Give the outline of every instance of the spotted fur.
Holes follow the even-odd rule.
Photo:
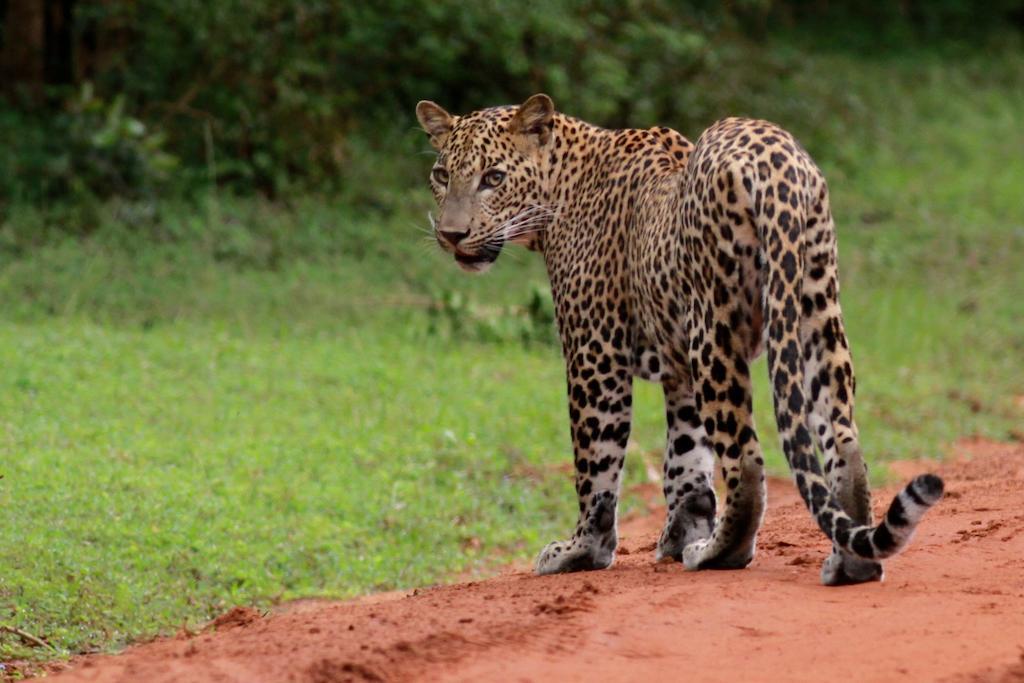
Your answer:
[[[902,550],[925,511],[942,496],[943,482],[933,474],[917,477],[895,498],[880,525],[873,524],[866,469],[853,416],[855,378],[839,303],[835,232],[825,179],[810,157],[787,132],[766,121],[732,118],[713,124],[694,145],[670,128],[606,130],[555,112],[549,97],[537,94],[518,107],[497,107],[454,118],[433,102],[420,102],[416,114],[438,152],[430,182],[441,211],[434,226],[437,240],[465,270],[485,271],[510,241],[542,253],[548,270],[566,366],[579,517],[573,537],[547,545],[535,565],[540,574],[603,568],[612,564],[617,543],[616,510],[631,419],[633,377],[662,383],[668,429],[663,472],[668,515],[656,552],[658,560],[681,560],[689,569],[745,567],[752,561],[765,506],[764,464],[752,417],[750,363],[766,349],[781,444],[801,496],[834,549],[822,567],[822,580],[829,585],[881,579],[881,560]],[[725,504],[716,520],[715,463],[725,482]]]

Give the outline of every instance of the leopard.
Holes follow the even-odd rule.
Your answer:
[[[670,127],[607,129],[556,111],[551,97],[540,92],[519,105],[495,106],[456,116],[428,99],[414,108],[436,156],[428,177],[438,212],[430,215],[432,236],[465,272],[484,273],[509,244],[540,254],[547,272],[565,369],[578,515],[572,536],[546,544],[534,562],[539,575],[605,569],[613,564],[618,544],[618,508],[632,420],[634,379],[661,383],[667,431],[661,476],[667,511],[653,561],[682,563],[686,570],[746,568],[753,561],[766,507],[766,465],[753,420],[751,363],[765,352],[780,446],[802,501],[833,546],[820,567],[821,583],[834,586],[883,580],[883,560],[903,551],[925,513],[943,497],[944,481],[934,474],[920,474],[898,492],[879,523],[874,521],[867,469],[854,416],[855,375],[840,305],[836,231],[824,175],[803,147],[784,129],[765,120],[731,117],[712,123],[694,143]]]

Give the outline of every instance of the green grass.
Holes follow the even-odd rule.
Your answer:
[[[563,370],[548,328],[521,312],[545,277],[538,257],[511,249],[485,278],[468,278],[421,239],[430,197],[398,188],[382,191],[398,209],[385,215],[318,198],[294,199],[290,207],[227,197],[191,205],[102,206],[89,239],[72,238],[52,224],[74,216],[9,209],[0,228],[0,427],[0,621],[43,636],[64,652],[102,650],[208,618],[234,603],[265,605],[303,595],[345,596],[436,581],[491,557],[525,557],[570,529],[574,516]],[[853,64],[831,56],[807,67],[833,76],[866,115],[841,125],[821,162],[830,180],[841,243],[842,299],[858,372],[857,420],[870,461],[943,455],[956,437],[976,433],[1004,439],[1023,417],[1013,398],[1024,388],[1024,204],[1019,200],[1024,181],[1024,92],[1006,86],[1023,62],[1008,58],[985,71],[976,64],[905,63]],[[658,387],[640,384],[628,483],[644,480],[643,456],[656,463],[663,428]],[[782,473],[762,361],[756,370],[758,423],[771,468]],[[48,655],[0,635],[0,660]],[[454,300],[448,319],[430,315],[430,304]]]
[[[563,426],[546,415],[560,411],[561,391],[552,363],[511,347],[497,367],[488,348],[446,349],[440,342],[364,329],[316,335],[244,334],[187,323],[148,331],[112,329],[79,322],[55,321],[28,326],[11,325],[0,334],[5,384],[0,406],[4,419],[5,484],[0,502],[7,511],[0,588],[6,608],[17,605],[16,621],[73,649],[104,646],[192,618],[204,618],[232,604],[325,593],[340,595],[431,580],[461,567],[479,538],[486,539],[487,551],[536,545],[556,514],[552,482],[523,486],[523,480],[546,456],[539,444],[559,442]]]

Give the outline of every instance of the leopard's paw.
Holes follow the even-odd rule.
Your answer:
[[[884,571],[881,563],[871,560],[853,557],[834,550],[825,560],[821,569],[821,582],[827,586],[836,586],[857,584],[873,581],[881,581],[884,577]]]
[[[685,546],[683,553],[683,562],[686,570],[723,569],[742,569],[748,566],[754,558],[755,546],[752,540],[739,546],[713,534],[710,539],[698,541]]]
[[[687,545],[683,550],[682,555],[683,563],[686,569],[691,570],[701,569],[700,565],[704,558],[708,544],[708,539],[703,539]]]
[[[540,575],[596,570],[608,568],[614,561],[615,543],[580,542],[577,538],[571,541],[558,541],[550,543],[542,550],[536,561],[535,572]]]
[[[695,542],[708,539],[712,534],[715,522],[715,499],[713,490],[693,492],[681,500],[679,505],[669,513],[665,526],[657,545],[655,558],[657,562],[682,561],[684,549],[689,545]]]

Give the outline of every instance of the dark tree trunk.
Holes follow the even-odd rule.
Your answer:
[[[49,85],[68,85],[74,82],[74,28],[73,13],[75,0],[45,0],[45,43],[44,74],[45,82]]]
[[[37,95],[41,93],[44,80],[44,53],[45,49],[44,24],[44,7],[41,2],[28,0],[0,0],[0,92],[7,94],[13,92],[16,86],[26,86],[30,92]]]

